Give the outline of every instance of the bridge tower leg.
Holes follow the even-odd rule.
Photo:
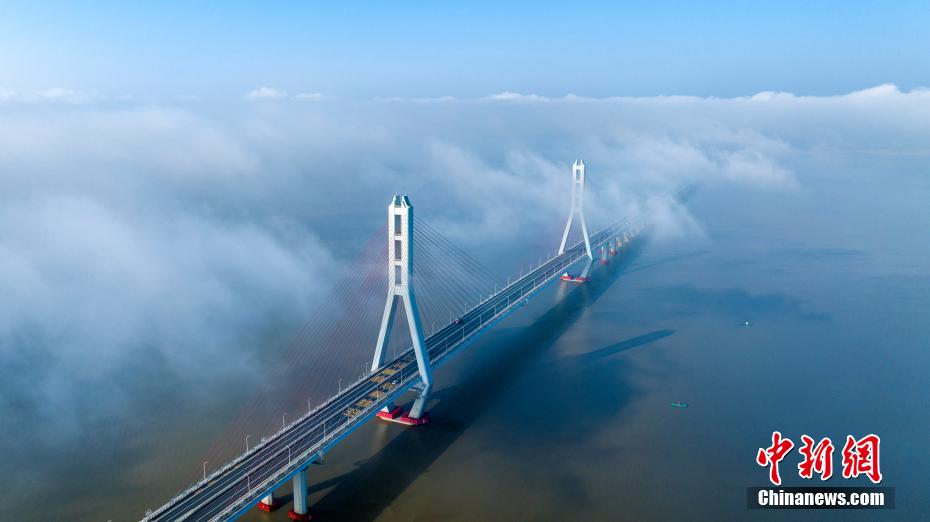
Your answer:
[[[585,163],[581,160],[577,160],[573,163],[572,182],[571,205],[570,211],[563,234],[559,250],[560,255],[565,252],[566,243],[576,214],[578,215],[581,226],[586,252],[587,260],[580,276],[572,276],[567,272],[561,276],[561,280],[579,283],[588,281],[592,265],[594,260],[583,209],[583,200],[585,180]]]
[[[308,476],[307,478],[308,469],[301,469],[293,478],[293,509],[287,513],[290,519],[302,522],[309,521],[311,518],[308,507]]]
[[[425,411],[432,385],[432,373],[428,354],[426,350],[419,312],[413,288],[414,217],[412,204],[407,196],[395,195],[388,208],[389,284],[387,299],[375,352],[371,367],[372,372],[378,371],[384,364],[387,345],[390,339],[397,305],[402,301],[405,311],[418,367],[420,380],[413,388],[419,393],[409,412],[403,416],[402,409],[391,404],[378,413],[378,418],[407,425],[420,425],[428,422],[428,415]]]

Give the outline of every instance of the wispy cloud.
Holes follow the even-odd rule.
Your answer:
[[[87,103],[95,100],[99,98],[97,94],[85,91],[74,90],[61,87],[56,87],[37,91],[35,95],[42,99],[70,103]]]
[[[307,92],[303,93],[300,93],[294,96],[294,98],[299,100],[320,101],[326,99],[327,97],[321,93],[317,92]]]
[[[62,87],[53,87],[35,91],[25,92],[18,92],[12,89],[0,89],[0,103],[5,102],[16,102],[33,104],[42,103],[83,104],[88,104],[105,100],[105,96],[98,92],[73,89]]]
[[[286,97],[287,95],[286,91],[271,87],[266,86],[262,86],[245,93],[245,98],[254,100],[261,99],[281,99]]]
[[[487,100],[503,101],[539,102],[550,101],[551,99],[546,97],[534,94],[523,94],[509,91],[505,91],[500,93],[494,94],[486,97]]]

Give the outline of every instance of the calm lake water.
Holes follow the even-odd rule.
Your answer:
[[[606,267],[596,267],[593,282],[582,286],[555,284],[437,372],[430,426],[415,429],[370,422],[326,456],[325,465],[311,467],[311,511],[316,521],[487,520],[927,520],[930,516],[926,471],[930,469],[930,417],[927,413],[930,367],[930,173],[925,163],[862,156],[829,168],[799,165],[800,190],[777,192],[718,185],[703,185],[687,203],[705,230],[703,237],[646,239]],[[250,391],[249,384],[230,383],[197,393],[174,389],[148,361],[133,377],[140,395],[154,398],[138,406],[141,420],[123,431],[103,425],[80,449],[41,448],[44,463],[5,490],[0,520],[134,520],[166,499],[200,471],[199,458]],[[884,485],[897,487],[897,509],[889,511],[747,511],[746,487],[766,485],[767,471],[754,463],[757,448],[768,445],[774,429],[799,442],[801,433],[842,441],[846,435],[880,434]],[[781,465],[786,485],[815,485],[797,478],[795,450]],[[273,514],[249,513],[247,521],[287,521],[286,508]],[[843,481],[837,474],[826,485],[867,485],[867,480]],[[293,330],[286,329],[279,339],[265,339],[269,345],[285,346]],[[670,407],[674,401],[688,402],[689,408]]]

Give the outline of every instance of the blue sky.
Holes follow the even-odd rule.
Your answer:
[[[930,85],[927,52],[930,48],[930,9],[918,2],[711,2],[587,3],[581,6],[540,2],[451,4],[443,2],[325,3],[163,2],[132,6],[121,2],[67,3],[31,2],[0,2],[0,88],[24,91],[56,87],[157,99],[188,94],[206,98],[232,98],[264,84],[290,92],[315,92],[344,97],[403,96],[480,96],[505,91],[557,96],[572,93],[589,96],[686,94],[727,97],[771,90],[820,95],[841,93],[890,82],[905,90]]]

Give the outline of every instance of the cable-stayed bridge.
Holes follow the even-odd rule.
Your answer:
[[[234,520],[250,509],[274,510],[281,505],[274,491],[293,480],[293,506],[288,515],[294,520],[309,520],[307,467],[321,461],[328,450],[372,417],[408,425],[428,424],[426,408],[432,386],[432,371],[555,280],[573,284],[587,282],[596,250],[603,261],[620,251],[648,225],[648,215],[617,221],[589,236],[583,210],[585,163],[578,161],[573,165],[571,208],[559,251],[524,274],[503,284],[479,263],[453,245],[427,223],[413,215],[413,206],[406,196],[394,196],[388,208],[388,249],[378,260],[387,264],[388,295],[370,369],[356,381],[340,387],[337,394],[207,476],[156,510],[147,513],[143,521],[211,521]],[[389,344],[398,309],[403,306],[410,340],[400,354],[390,358]],[[411,408],[406,412],[393,401],[410,389],[418,394]],[[582,240],[566,249],[569,232],[576,218],[582,231]],[[569,271],[577,262],[584,262],[580,275],[571,275]],[[478,302],[468,302],[477,289],[487,295]],[[431,326],[429,335],[424,335],[423,322]],[[450,255],[458,262],[446,262]]]

